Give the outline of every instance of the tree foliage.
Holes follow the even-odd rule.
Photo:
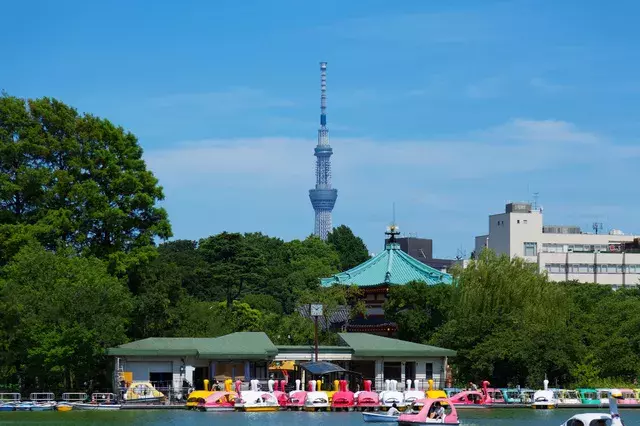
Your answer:
[[[369,257],[369,253],[366,246],[361,238],[356,236],[348,226],[344,225],[340,225],[332,230],[328,235],[327,241],[336,251],[339,254],[341,267],[342,270],[348,270],[366,261]]]
[[[122,343],[126,340],[127,323],[131,307],[131,299],[128,291],[121,281],[109,274],[105,263],[93,257],[78,257],[63,252],[56,254],[36,245],[30,245],[23,248],[4,269],[0,287],[3,330],[7,339],[4,344],[7,349],[0,363],[12,367],[11,373],[22,382],[27,389],[57,389],[60,385],[65,389],[78,389],[86,382],[96,379],[103,385],[107,384],[110,378],[106,368],[105,349]],[[9,382],[12,377],[4,377]],[[105,373],[101,378],[98,372]]]
[[[54,99],[47,98],[24,100],[2,94],[0,98],[0,232],[3,242],[1,261],[6,262],[25,243],[35,240],[50,250],[63,246],[82,254],[108,260],[112,272],[123,273],[132,265],[145,261],[155,255],[154,239],[171,237],[171,231],[165,210],[155,205],[164,196],[156,178],[146,168],[141,149],[134,135],[106,120],[88,114],[82,115],[72,108]]]

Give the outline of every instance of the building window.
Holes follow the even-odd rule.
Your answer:
[[[401,362],[384,362],[384,371],[383,373],[385,381],[387,379],[392,380],[396,380],[401,381]]]
[[[520,224],[520,220],[517,220],[517,223]]]
[[[524,245],[524,256],[536,256],[537,252],[537,243],[535,242],[525,242]]]
[[[427,380],[429,379],[433,379],[433,364],[431,363],[426,363],[425,368],[425,375]]]
[[[523,219],[523,223],[526,224],[529,222],[525,219],[524,221]]]
[[[562,273],[563,275],[566,271],[566,266],[567,265],[563,264],[550,263],[545,265],[546,270],[550,273],[554,273],[557,274]]]

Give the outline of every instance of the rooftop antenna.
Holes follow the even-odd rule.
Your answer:
[[[533,211],[538,210],[539,192],[535,192],[534,194],[533,192]]]
[[[456,260],[460,260],[468,258],[467,257],[467,251],[462,247],[461,247],[457,249]]]
[[[594,222],[592,225],[593,231],[594,229],[595,234],[598,234],[600,229],[601,231],[603,228],[603,224],[600,222]]]
[[[395,202],[393,202],[392,205],[392,225],[396,225],[396,215]]]
[[[399,228],[396,223],[395,218],[395,202],[393,202],[393,214],[392,223],[391,225],[387,227],[387,232],[384,233],[389,236],[388,241],[390,243],[395,243],[396,241],[396,236],[400,234],[399,229]]]

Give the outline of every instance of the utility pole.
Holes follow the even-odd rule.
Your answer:
[[[314,335],[315,357],[315,362],[318,362],[318,317],[323,315],[323,304],[310,304],[310,313],[314,318]]]

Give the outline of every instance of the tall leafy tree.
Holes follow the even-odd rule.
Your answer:
[[[8,339],[4,343],[9,350],[10,356],[2,360],[4,364],[13,366],[13,371],[26,389],[82,389],[84,384],[97,381],[96,386],[106,386],[111,381],[105,349],[123,343],[126,339],[127,320],[131,309],[131,299],[127,288],[121,281],[109,274],[105,263],[95,258],[78,257],[64,252],[56,254],[36,245],[28,245],[22,249],[5,268],[0,284],[0,300],[5,308],[2,314],[4,332]]]
[[[361,238],[356,236],[348,226],[344,225],[340,225],[332,230],[333,231],[328,234],[327,241],[336,250],[339,255],[342,270],[348,270],[364,262],[370,257],[366,246]]]
[[[35,239],[51,250],[63,245],[80,253],[108,260],[112,271],[122,273],[131,266],[148,260],[155,255],[154,239],[171,237],[171,230],[165,210],[156,205],[163,197],[162,189],[151,172],[147,170],[138,141],[134,135],[104,119],[87,114],[81,115],[73,108],[51,98],[31,99],[27,101],[3,94],[0,98],[0,235],[5,236],[4,248],[2,261],[6,262],[24,242]]]
[[[401,286],[394,286],[390,289],[389,296],[384,306],[386,318],[398,324],[399,338],[420,343],[429,341],[436,330],[446,323],[448,313],[451,308],[451,298],[452,286],[444,284],[430,286],[423,282],[411,282]]]
[[[264,284],[265,262],[264,256],[239,233],[223,233],[200,240],[199,248],[206,262],[208,262],[213,284],[212,289],[213,295],[217,293],[231,307],[234,301],[244,294],[258,291],[260,284]]]

